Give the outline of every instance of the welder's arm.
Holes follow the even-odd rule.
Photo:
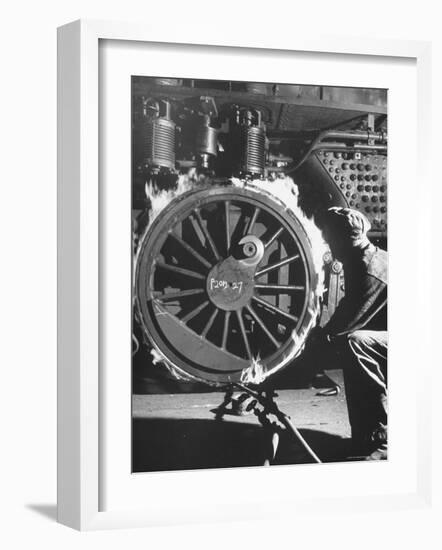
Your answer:
[[[387,288],[384,282],[370,275],[365,275],[358,286],[358,291],[345,296],[340,302],[329,322],[324,327],[324,333],[330,338],[347,334],[356,330],[364,329],[364,327],[386,303],[387,299]]]

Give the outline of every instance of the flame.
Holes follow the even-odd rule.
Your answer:
[[[150,201],[149,220],[149,227],[160,213],[173,199],[182,194],[195,188],[196,182],[190,173],[185,175],[180,175],[178,178],[177,184],[175,188],[167,189],[159,189],[153,180],[147,182],[145,186],[145,192],[147,197]]]
[[[152,348],[150,351],[152,358],[152,364],[155,365],[163,363],[167,361],[166,357],[155,348]]]
[[[193,382],[200,382],[201,380],[179,369],[167,359],[165,355],[155,347],[152,347],[150,351],[152,358],[152,364],[155,365],[166,368],[168,372],[174,380],[180,381]]]
[[[253,358],[250,366],[242,370],[240,380],[241,383],[248,384],[259,384],[263,382],[268,375],[265,371],[260,361],[259,357],[255,357],[257,358]]]

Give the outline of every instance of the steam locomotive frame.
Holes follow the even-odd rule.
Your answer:
[[[220,386],[239,381],[257,383],[300,357],[310,329],[328,320],[345,292],[342,265],[333,259],[319,235],[313,219],[330,206],[347,206],[363,211],[372,224],[371,238],[386,248],[387,239],[387,120],[386,91],[220,81],[195,81],[180,79],[133,77],[133,170],[134,342],[148,347],[155,363],[163,363],[174,377]]]

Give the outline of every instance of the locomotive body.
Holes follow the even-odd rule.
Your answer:
[[[153,361],[163,363],[174,377],[220,386],[235,382],[260,383],[301,356],[308,334],[315,325],[327,322],[345,292],[342,266],[331,256],[314,219],[330,206],[346,206],[363,211],[372,224],[371,239],[384,248],[387,242],[387,124],[385,91],[210,81],[195,81],[133,77],[133,264],[134,341],[148,347]]]

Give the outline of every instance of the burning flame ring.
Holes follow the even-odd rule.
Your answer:
[[[288,364],[299,355],[303,348],[307,335],[316,322],[319,309],[319,301],[322,291],[323,274],[322,269],[322,258],[325,246],[319,231],[311,220],[307,219],[297,204],[297,189],[291,177],[274,182],[256,181],[252,184],[235,180],[227,186],[219,187],[210,187],[191,184],[186,180],[179,182],[178,189],[172,196],[170,190],[150,194],[152,206],[151,222],[142,238],[135,258],[134,283],[136,309],[147,339],[152,344],[155,361],[164,363],[175,377],[202,381],[209,384],[221,386],[230,382],[259,383],[272,374]],[[270,365],[263,363],[259,357],[254,357],[236,372],[224,372],[214,373],[208,372],[170,352],[149,320],[143,303],[147,301],[145,273],[142,266],[150,252],[154,238],[165,229],[165,217],[172,212],[179,215],[189,203],[197,204],[204,197],[229,193],[245,198],[249,197],[262,201],[285,218],[303,241],[310,278],[301,324],[291,333],[291,345],[280,354],[277,361]]]

